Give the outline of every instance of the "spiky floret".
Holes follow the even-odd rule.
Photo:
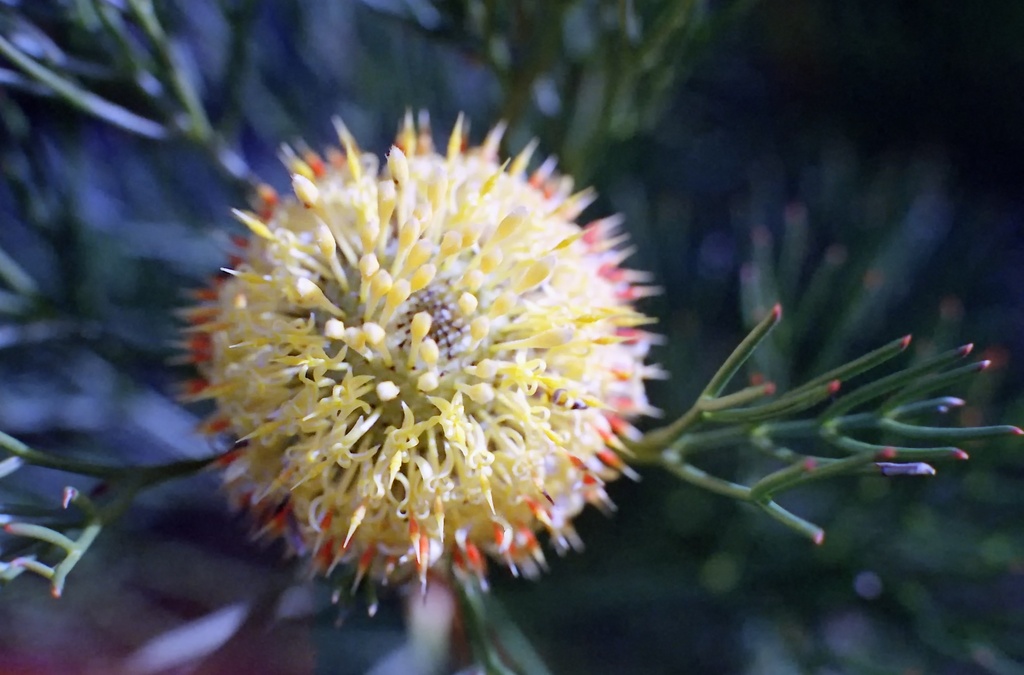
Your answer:
[[[280,200],[266,188],[259,212],[234,212],[254,236],[238,242],[241,252],[191,311],[189,349],[202,377],[189,384],[189,396],[214,399],[217,408],[205,429],[238,438],[237,450],[225,457],[224,481],[235,502],[254,514],[261,535],[281,536],[325,574],[344,563],[361,579],[421,579],[438,564],[483,575],[484,553],[523,574],[535,575],[545,562],[535,533],[545,529],[559,551],[579,543],[571,521],[588,502],[610,508],[604,483],[626,471],[618,436],[635,432],[626,420],[649,411],[643,381],[659,371],[644,364],[651,336],[640,328],[651,320],[633,308],[632,301],[651,292],[645,274],[619,267],[628,252],[618,249],[617,218],[601,219],[581,228],[573,220],[592,199],[590,191],[572,193],[571,179],[555,176],[551,161],[527,177],[530,149],[502,165],[496,158],[502,127],[494,128],[479,147],[466,148],[461,117],[442,155],[433,149],[428,126],[407,117],[382,169],[374,155],[361,153],[343,124],[337,124],[343,150],[330,153],[326,162],[313,152],[284,151],[296,199]]]

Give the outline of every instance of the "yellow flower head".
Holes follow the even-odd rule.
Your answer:
[[[341,563],[359,579],[399,580],[450,567],[483,576],[486,555],[530,577],[546,564],[535,533],[545,530],[559,552],[579,543],[571,522],[588,502],[609,508],[605,482],[629,470],[621,461],[619,436],[636,433],[626,420],[648,411],[643,382],[658,370],[643,363],[651,338],[640,327],[651,322],[631,302],[651,292],[644,274],[618,266],[629,253],[619,249],[615,217],[579,226],[573,221],[592,198],[590,191],[571,193],[571,179],[555,176],[553,160],[526,176],[531,149],[502,164],[496,157],[502,128],[493,129],[479,147],[466,148],[460,117],[443,154],[434,150],[426,123],[417,130],[408,115],[382,168],[374,155],[361,153],[345,127],[337,123],[343,150],[320,156],[284,150],[296,199],[280,200],[265,188],[261,213],[235,212],[253,233],[231,265],[189,313],[191,353],[203,377],[190,383],[190,395],[217,403],[205,429],[239,438],[237,449],[225,457],[224,481],[234,500],[253,515],[261,534],[282,537],[325,575]]]

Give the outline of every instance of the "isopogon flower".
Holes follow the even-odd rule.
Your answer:
[[[556,176],[551,159],[527,176],[530,148],[505,164],[496,155],[503,127],[494,128],[479,147],[467,147],[460,117],[443,154],[434,150],[428,125],[407,116],[382,168],[375,155],[360,152],[345,126],[337,122],[342,150],[320,155],[284,149],[296,199],[279,199],[266,187],[258,212],[234,212],[251,232],[222,276],[199,295],[201,303],[187,311],[190,354],[202,377],[188,384],[191,397],[213,399],[217,408],[204,429],[236,437],[238,446],[224,458],[224,482],[234,502],[251,513],[261,535],[279,536],[326,575],[340,564],[359,580],[426,580],[428,571],[454,569],[483,576],[486,556],[530,577],[546,565],[537,534],[544,531],[559,551],[580,544],[571,521],[589,503],[611,508],[604,483],[631,470],[622,462],[620,436],[637,433],[627,420],[649,411],[643,382],[659,370],[644,363],[652,337],[641,328],[652,321],[633,307],[633,301],[652,292],[645,274],[619,266],[629,254],[614,234],[619,218],[605,218],[581,227],[574,220],[592,198],[591,191],[573,192],[570,178]]]

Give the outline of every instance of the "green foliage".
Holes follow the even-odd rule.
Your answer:
[[[664,113],[674,87],[688,76],[714,37],[749,11],[752,0],[732,0],[715,9],[694,0],[659,0],[654,2],[557,0],[552,2],[504,3],[488,0],[454,0],[433,6],[424,2],[367,2],[380,12],[408,23],[426,34],[472,52],[493,73],[502,92],[499,114],[516,133],[522,125],[529,136],[539,138],[543,148],[556,152],[567,173],[585,181],[591,178],[594,164],[615,145],[651,129]]]
[[[870,381],[840,396],[813,418],[798,420],[787,419],[814,408],[839,392],[843,383],[890,360],[909,346],[909,335],[832,370],[763,404],[749,405],[776,391],[774,383],[757,384],[723,396],[722,391],[782,318],[782,308],[777,304],[726,360],[689,411],[672,424],[629,444],[638,461],[658,462],[684,480],[715,493],[754,504],[762,511],[820,544],[824,538],[824,531],[781,507],[774,496],[816,480],[868,472],[885,476],[934,475],[934,469],[920,460],[967,459],[967,454],[959,448],[933,445],[901,445],[860,440],[849,433],[884,435],[920,443],[969,441],[1023,433],[1015,426],[956,428],[910,424],[902,420],[964,404],[962,400],[949,397],[923,398],[987,368],[988,360],[954,368],[948,366],[970,354],[971,345],[943,353],[895,373]],[[694,454],[745,444],[784,465],[747,486],[712,476],[692,464]],[[795,439],[819,439],[846,457],[801,454],[788,447]],[[716,427],[709,430],[699,430],[702,424]]]
[[[138,492],[160,483],[193,474],[209,465],[216,458],[178,462],[160,466],[106,466],[45,453],[31,448],[0,431],[0,448],[9,454],[0,468],[0,478],[6,477],[28,464],[82,476],[100,478],[104,500],[102,508],[74,487],[64,487],[61,506],[64,511],[73,506],[82,514],[79,519],[65,519],[60,512],[42,505],[6,502],[0,505],[0,516],[6,534],[14,537],[17,543],[2,548],[7,560],[0,560],[0,583],[8,583],[27,570],[50,581],[52,596],[61,597],[68,574],[88,550],[105,525],[117,519],[130,505]],[[55,553],[60,560],[51,566],[41,560]],[[77,532],[77,539],[70,539],[66,533]]]

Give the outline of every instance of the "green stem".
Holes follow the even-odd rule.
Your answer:
[[[911,336],[907,335],[891,342],[865,355],[827,372],[811,380],[788,393],[793,394],[802,392],[819,385],[825,384],[834,380],[847,381],[857,375],[872,369],[893,358],[906,350],[911,341]]]
[[[256,16],[260,4],[260,0],[241,0],[235,8],[225,6],[223,10],[231,28],[231,35],[227,52],[227,64],[224,71],[228,76],[224,89],[224,111],[219,121],[218,127],[225,136],[233,137],[242,120],[243,104],[243,86],[248,68],[252,33],[251,28]]]
[[[884,402],[882,406],[883,411],[889,411],[916,398],[950,386],[987,369],[991,363],[986,359],[922,378],[909,384]]]
[[[771,499],[775,493],[784,491],[784,489],[797,483],[806,475],[815,469],[813,463],[805,459],[799,459],[788,466],[765,476],[752,485],[750,493],[751,499],[755,501],[766,501]]]
[[[167,131],[164,126],[154,121],[141,117],[86,90],[22,53],[17,47],[0,35],[0,53],[24,72],[46,86],[68,103],[77,108],[124,130],[152,139],[162,139],[167,137]]]
[[[36,560],[32,557],[23,557],[12,560],[11,565],[36,574],[47,579],[52,579],[54,575],[54,569],[47,565]]]
[[[747,336],[730,355],[711,379],[703,392],[704,396],[718,397],[742,366],[781,319],[782,310],[780,305],[775,305],[767,315]]]
[[[701,450],[730,446],[749,437],[755,431],[751,425],[734,425],[722,428],[706,431],[684,434],[671,444],[668,449],[684,454]]]
[[[161,66],[169,78],[169,82],[179,102],[187,113],[190,123],[185,134],[197,142],[206,143],[214,134],[208,118],[194,87],[185,74],[172,49],[167,35],[159,21],[151,0],[128,0],[129,6],[152,43]]]
[[[890,410],[886,416],[895,419],[928,413],[940,413],[947,412],[949,409],[963,406],[966,402],[963,399],[947,396],[936,398],[898,406]]]
[[[770,499],[774,495],[810,482],[848,473],[859,472],[867,465],[875,463],[874,453],[863,453],[840,459],[797,455],[791,465],[758,480],[751,488],[751,497],[756,500]]]
[[[146,466],[116,466],[104,465],[51,455],[31,448],[12,436],[0,431],[0,447],[30,464],[80,475],[115,481],[133,478],[138,481],[141,487],[146,487],[172,479],[193,474],[201,470],[217,460],[222,455],[216,455],[199,459],[183,460],[160,465]]]
[[[635,457],[642,461],[651,459],[652,455],[658,456],[665,448],[669,447],[689,429],[700,422],[714,399],[718,399],[720,394],[757,347],[767,336],[781,318],[781,306],[777,304],[734,350],[711,379],[698,399],[690,409],[671,424],[648,433],[636,441],[622,440]]]
[[[822,413],[822,419],[829,419],[845,413],[867,402],[903,388],[923,376],[939,370],[969,354],[971,350],[971,344],[956,349],[947,351],[925,361],[862,386],[840,398]]]
[[[769,383],[755,386],[747,387],[732,394],[722,396],[715,398],[704,398],[698,403],[703,412],[713,413],[726,410],[751,403],[771,394],[774,390],[774,385]]]
[[[4,529],[8,534],[35,539],[58,547],[70,552],[75,548],[75,541],[55,530],[35,524],[16,522],[5,525]]]
[[[0,431],[0,446],[13,455],[21,458],[27,463],[46,468],[51,468],[81,475],[102,478],[109,478],[123,470],[116,467],[107,467],[66,458],[56,457],[30,448],[19,440]]]
[[[981,439],[1012,434],[1019,435],[1023,432],[1017,427],[1006,425],[979,427],[954,428],[921,426],[908,424],[891,419],[884,418],[879,420],[879,425],[881,429],[913,439],[922,440],[952,440],[952,441]]]
[[[89,498],[70,487],[65,489],[64,505],[75,504],[85,515],[84,523],[64,523],[51,528],[37,523],[8,523],[4,530],[9,534],[44,544],[49,544],[63,550],[64,554],[60,562],[52,568],[36,561],[34,557],[18,558],[10,564],[50,579],[53,597],[62,596],[66,578],[88,551],[98,537],[104,526],[120,517],[133,501],[138,492],[154,482],[156,473],[148,477],[130,476],[127,480],[127,484],[116,494],[116,498],[102,508],[97,508]],[[76,540],[56,530],[57,526],[65,530],[82,528]],[[8,579],[12,576],[8,574],[4,578]]]
[[[507,666],[495,649],[489,633],[486,610],[481,590],[475,580],[470,579],[462,580],[454,577],[453,582],[458,598],[463,621],[475,660],[487,675],[516,675],[516,672]]]
[[[768,502],[754,502],[758,507],[768,515],[783,524],[793,529],[811,539],[816,544],[821,544],[824,539],[824,530],[818,526],[796,515],[782,507],[772,500]]]
[[[61,596],[67,576],[88,550],[102,530],[102,523],[97,520],[88,524],[83,530],[73,547],[66,556],[54,569],[51,581],[52,585],[52,592],[55,597]]]
[[[136,84],[145,91],[141,85],[144,76],[150,72],[146,66],[151,66],[151,59],[149,55],[135,46],[129,37],[128,29],[121,16],[120,10],[116,9],[105,0],[89,0],[92,4],[91,8],[105,32],[113,37],[120,51],[122,60],[132,72]]]
[[[684,480],[699,487],[718,494],[742,501],[749,501],[751,488],[716,477],[690,464],[683,462],[678,462],[666,459],[664,464],[665,468]]]
[[[711,492],[752,504],[773,518],[820,544],[824,536],[824,532],[821,528],[790,512],[770,499],[770,495],[763,489],[758,493],[748,487],[713,476],[690,464],[666,458],[664,465],[666,469],[688,482]]]
[[[744,408],[726,409],[719,412],[709,413],[706,417],[710,422],[731,423],[749,423],[770,420],[804,411],[817,405],[832,396],[838,388],[838,380],[808,389],[803,389],[798,392],[791,392],[763,405]]]
[[[800,420],[768,422],[758,427],[764,434],[776,438],[810,438],[822,435],[822,422],[818,419],[812,418]],[[868,430],[877,428],[878,415],[871,413],[858,413],[838,417],[830,421],[831,428],[837,431]]]

